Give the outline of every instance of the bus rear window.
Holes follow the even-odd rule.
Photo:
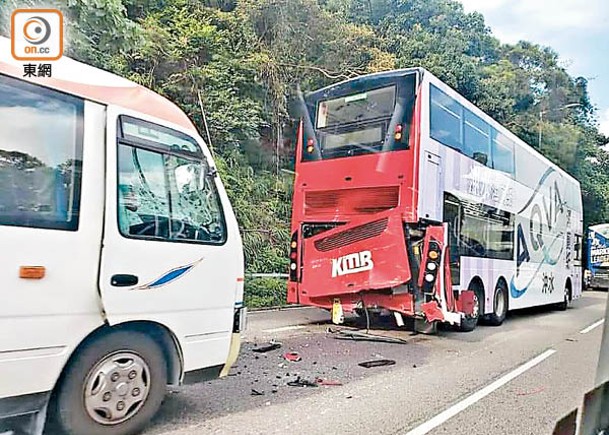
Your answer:
[[[396,86],[389,86],[382,88],[320,102],[318,106],[317,119],[317,128],[321,129],[338,125],[353,123],[375,119],[387,118],[391,117],[394,111],[396,98]]]
[[[353,144],[357,144],[360,146],[370,146],[377,145],[383,141],[384,134],[382,126],[375,126],[370,128],[342,133],[332,133],[320,132],[320,141],[324,150],[331,150],[341,148]]]

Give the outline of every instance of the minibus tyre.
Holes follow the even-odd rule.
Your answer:
[[[124,330],[120,330],[102,336],[90,342],[77,354],[66,368],[63,378],[57,389],[51,418],[53,423],[59,430],[68,435],[128,435],[140,432],[157,412],[165,396],[167,381],[167,371],[163,353],[158,344],[150,337],[140,332]],[[109,392],[109,403],[128,410],[122,418],[104,416],[98,412],[100,405],[107,406],[103,402]],[[88,403],[84,396],[89,396],[89,390],[97,390],[97,403],[92,398]],[[93,376],[102,369],[110,369],[110,376]],[[146,397],[138,403],[134,396]],[[119,379],[113,382],[113,377],[118,372]],[[106,420],[106,424],[95,419]]]
[[[492,313],[485,317],[485,321],[488,325],[495,326],[500,326],[504,321],[507,315],[508,307],[508,291],[504,281],[500,280],[497,284],[495,291],[493,302],[494,300],[494,309]],[[497,313],[498,306],[497,306],[499,299],[497,298],[502,298],[502,303],[500,308],[499,306],[501,312]]]
[[[474,330],[478,324],[479,320],[482,318],[483,312],[482,302],[483,300],[482,296],[482,291],[474,281],[468,288],[468,290],[473,290],[477,299],[478,303],[478,311],[477,316],[466,317],[462,318],[459,328],[460,332],[470,332]]]

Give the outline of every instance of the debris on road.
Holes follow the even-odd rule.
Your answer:
[[[402,344],[407,344],[408,340],[403,339],[389,336],[372,334],[360,331],[354,330],[336,329],[328,328],[326,332],[333,334],[336,339],[348,340],[361,341],[367,341],[387,343]]]
[[[308,380],[304,379],[302,379],[299,375],[295,381],[291,381],[287,383],[288,386],[299,387],[318,387],[318,385],[316,382],[312,382]]]
[[[260,391],[253,389],[251,389],[251,396],[263,396],[265,394],[264,391]]]
[[[365,368],[370,368],[384,366],[389,366],[394,365],[397,363],[393,360],[385,359],[381,359],[377,360],[373,360],[360,363],[358,365]]]
[[[267,345],[259,347],[252,349],[253,352],[260,353],[265,353],[281,348],[282,344],[273,340]]]
[[[284,359],[291,362],[298,362],[302,360],[301,356],[297,352],[291,351],[293,352],[288,352],[283,355]]]
[[[516,393],[517,396],[527,396],[537,394],[542,392],[545,391],[545,387],[542,386],[533,390],[525,391],[521,391]]]

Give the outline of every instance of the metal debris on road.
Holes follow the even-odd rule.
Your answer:
[[[258,353],[264,353],[281,348],[282,344],[278,342],[272,341],[269,344],[264,346],[253,348],[252,351]]]
[[[407,344],[409,340],[405,340],[400,338],[392,337],[381,335],[372,334],[360,331],[353,330],[337,329],[328,328],[326,332],[333,334],[336,339],[350,340],[359,341],[367,341],[388,343],[401,344]]]
[[[360,363],[358,365],[365,368],[370,368],[384,366],[389,366],[394,365],[397,363],[393,360],[385,359],[381,359],[377,360],[373,360]]]
[[[283,355],[283,356],[285,360],[292,362],[298,362],[302,360],[301,356],[297,353],[299,352],[288,352]]]
[[[318,385],[316,382],[312,382],[308,380],[304,379],[302,379],[299,375],[295,381],[291,381],[287,383],[288,386],[299,387],[318,387]]]

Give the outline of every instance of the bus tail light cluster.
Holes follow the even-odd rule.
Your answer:
[[[306,149],[307,153],[311,153],[313,152],[315,148],[314,147],[315,142],[314,139],[310,138],[307,140],[307,144]]]
[[[294,232],[291,239],[290,246],[290,262],[289,269],[290,269],[289,273],[290,281],[295,282],[297,281],[298,273],[297,274],[298,266],[298,254],[297,250],[298,246],[298,232]]]
[[[441,250],[439,244],[435,241],[430,241],[427,256],[425,260],[424,282],[423,286],[425,292],[429,293],[433,291],[434,284],[437,278],[440,262]]]
[[[403,125],[399,124],[395,126],[394,137],[395,141],[401,141],[403,137]]]

